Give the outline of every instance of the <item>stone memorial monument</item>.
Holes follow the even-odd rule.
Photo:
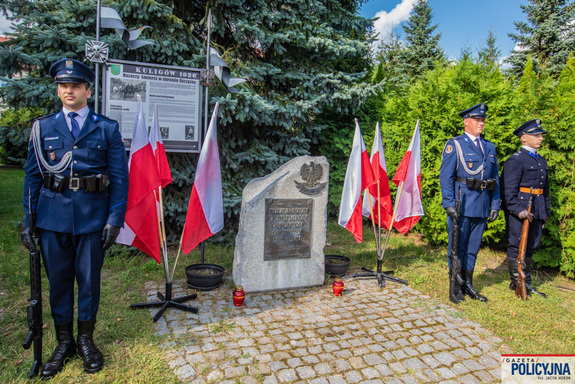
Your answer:
[[[243,286],[246,292],[264,291],[320,285],[324,282],[324,250],[326,239],[329,164],[325,157],[302,156],[291,160],[270,175],[250,181],[243,191],[239,228],[236,239],[233,269],[233,277],[235,284]]]

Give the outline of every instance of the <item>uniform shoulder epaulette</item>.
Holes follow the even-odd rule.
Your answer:
[[[44,120],[57,114],[58,113],[53,113],[45,115],[44,115],[35,119],[35,120],[39,121]]]
[[[452,137],[453,141],[454,140],[462,138],[462,136],[460,135],[458,136]]]
[[[93,121],[97,121],[99,120],[113,123],[117,123],[117,121],[106,116],[107,115],[99,114],[93,114],[92,117]]]
[[[515,151],[514,156],[519,156],[521,154],[521,150],[520,150],[516,152]]]

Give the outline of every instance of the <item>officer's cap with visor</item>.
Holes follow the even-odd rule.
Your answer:
[[[487,118],[486,111],[487,113],[488,107],[485,103],[481,103],[463,111],[459,112],[459,116],[463,118],[463,119],[470,118]]]
[[[87,83],[85,84],[93,83],[95,79],[95,74],[88,66],[76,60],[67,58],[56,61],[49,69],[49,75],[54,79],[56,83]]]
[[[525,134],[537,134],[541,133],[543,134],[547,133],[547,131],[541,128],[541,120],[539,119],[534,119],[529,121],[528,121],[516,129],[515,129],[513,133],[519,137],[520,137]]]

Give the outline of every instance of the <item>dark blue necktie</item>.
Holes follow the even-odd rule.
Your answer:
[[[479,139],[480,138],[476,138],[475,141],[476,146],[477,146],[482,154],[484,153],[480,144]]]
[[[75,140],[78,136],[80,131],[80,129],[78,122],[75,119],[76,116],[80,116],[75,112],[71,112],[67,115],[71,118],[70,119],[72,129],[71,132]]]

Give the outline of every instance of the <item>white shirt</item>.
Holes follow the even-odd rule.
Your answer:
[[[474,136],[467,132],[464,132],[471,140],[475,145],[475,140],[479,138],[478,145],[478,146],[483,153],[485,151],[483,150],[480,137],[478,137]]]
[[[77,111],[74,111],[79,115],[75,117],[75,119],[79,126],[81,130],[86,119],[89,113],[89,108],[87,105],[81,109]],[[72,132],[71,120],[69,116],[68,115],[71,111],[64,107],[62,109],[62,113],[64,113],[65,117],[66,123],[71,133],[71,130]]]

